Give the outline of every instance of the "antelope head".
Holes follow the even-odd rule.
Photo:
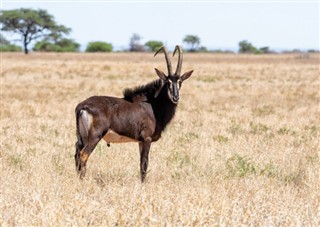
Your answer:
[[[162,83],[160,89],[156,92],[155,97],[157,97],[161,91],[164,86],[168,86],[167,87],[168,96],[172,103],[177,104],[179,100],[179,91],[181,88],[183,81],[184,81],[190,77],[193,72],[193,70],[189,71],[185,73],[181,76],[181,72],[182,66],[183,55],[181,47],[177,45],[174,50],[173,55],[173,57],[178,50],[178,61],[176,70],[174,74],[173,75],[172,69],[171,62],[168,55],[168,51],[166,47],[162,46],[155,54],[154,56],[155,56],[160,52],[162,51],[164,53],[166,61],[168,71],[168,75],[161,71],[156,68],[154,69],[161,80]]]

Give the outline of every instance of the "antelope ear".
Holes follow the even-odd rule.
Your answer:
[[[185,73],[181,76],[181,80],[183,81],[189,78],[193,72],[193,70],[192,70],[190,71],[189,71]]]
[[[158,98],[157,97],[160,93],[165,83],[165,81],[161,79],[160,81],[160,85],[158,89],[155,91],[154,98]]]
[[[155,69],[155,70],[157,74],[161,80],[166,81],[167,77],[164,73],[156,68]]]

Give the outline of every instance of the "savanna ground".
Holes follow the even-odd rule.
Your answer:
[[[86,178],[82,181],[78,179],[74,164],[75,122],[74,109],[77,103],[92,95],[104,95],[121,96],[124,88],[144,84],[156,79],[155,67],[166,71],[164,56],[153,57],[152,53],[136,54],[122,53],[100,54],[33,54],[29,55],[2,53],[1,92],[1,143],[0,226],[160,226],[236,226],[240,225],[261,226],[320,226],[320,155],[319,146],[320,124],[319,94],[320,82],[319,55],[241,55],[185,54],[182,72],[194,68],[194,75],[185,82],[181,90],[181,100],[175,117],[159,141],[152,145],[150,156],[149,171],[145,184],[140,183],[138,145],[133,143],[123,144],[112,144],[109,148],[102,140],[88,160]]]

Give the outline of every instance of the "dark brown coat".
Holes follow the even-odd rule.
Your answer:
[[[108,143],[139,142],[141,182],[144,181],[147,172],[149,151],[152,142],[156,141],[160,138],[163,131],[174,116],[179,98],[179,91],[183,81],[190,77],[193,71],[190,71],[181,76],[179,71],[172,75],[171,68],[171,64],[168,58],[166,49],[163,46],[156,54],[163,49],[166,57],[169,75],[167,76],[160,70],[156,69],[157,75],[161,78],[146,85],[131,89],[124,89],[124,98],[120,98],[105,96],[94,96],[87,99],[77,105],[76,110],[77,138],[75,159],[77,171],[80,173],[80,178],[85,177],[86,167],[86,163],[90,155],[99,141],[103,139]],[[179,51],[179,59],[177,68],[181,70],[182,56],[181,48],[178,45],[175,49]]]

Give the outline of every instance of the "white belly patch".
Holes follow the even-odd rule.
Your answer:
[[[120,135],[117,133],[111,130],[108,130],[108,131],[104,137],[102,138],[108,143],[121,143],[134,142],[138,142],[137,140],[124,136]]]

